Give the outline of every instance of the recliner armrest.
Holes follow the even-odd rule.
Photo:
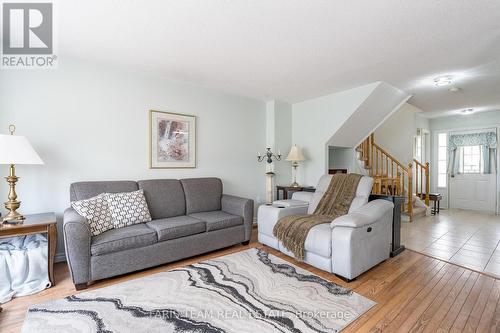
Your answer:
[[[231,195],[223,194],[221,201],[222,210],[227,213],[243,217],[244,222],[245,226],[245,241],[250,240],[253,221],[254,209],[254,201],[251,199],[247,199]]]
[[[301,207],[308,206],[309,204],[309,202],[299,200],[291,199],[287,199],[283,200],[277,200],[272,203],[272,206],[281,208],[296,207]]]
[[[313,192],[299,191],[292,193],[292,199],[294,200],[303,201],[309,203],[312,201],[312,198],[314,194]]]
[[[394,205],[392,202],[385,200],[375,200],[371,201],[350,213],[339,217],[331,222],[330,226],[331,228],[340,227],[344,227],[359,228],[376,222],[379,220],[391,210],[393,209]]]
[[[260,205],[258,212],[258,223],[262,220],[271,221],[277,221],[282,218],[287,216],[294,215],[303,215],[307,214],[308,206],[306,205],[301,206],[283,207],[279,207],[268,205]]]

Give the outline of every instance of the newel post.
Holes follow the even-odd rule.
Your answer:
[[[413,220],[413,161],[408,164],[408,187],[407,189],[408,201],[407,205],[408,209],[408,213],[410,221],[411,223]]]

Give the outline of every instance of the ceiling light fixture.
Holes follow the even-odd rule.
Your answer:
[[[465,109],[460,112],[463,112],[461,113],[465,115],[469,115],[473,113],[474,113],[474,109],[472,108],[467,108],[469,109]]]
[[[445,86],[452,84],[452,76],[447,75],[445,76],[436,77],[434,80],[434,84],[438,87]]]
[[[459,87],[452,87],[448,89],[450,90],[448,91],[453,92],[457,92],[461,90]]]

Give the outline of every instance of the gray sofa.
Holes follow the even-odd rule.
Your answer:
[[[86,220],[72,208],[68,208],[64,213],[63,230],[66,254],[71,276],[77,290],[86,288],[89,282],[155,266],[241,243],[246,244],[250,241],[254,209],[252,200],[224,194],[221,180],[217,178],[194,178],[180,180],[162,179],[135,181],[106,181],[73,183],[70,187],[70,201],[87,199],[104,192],[109,193],[128,192],[143,189],[153,221],[110,230],[92,237]]]

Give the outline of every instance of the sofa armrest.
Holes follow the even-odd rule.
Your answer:
[[[392,202],[385,200],[375,200],[371,201],[350,213],[339,217],[332,221],[330,225],[331,228],[340,227],[345,227],[358,228],[366,226],[374,223],[378,221],[392,210],[394,206]]]
[[[66,255],[70,271],[74,284],[81,284],[91,281],[90,270],[90,259],[91,233],[86,219],[80,215],[72,208],[65,209],[63,220],[63,232]]]
[[[251,199],[247,199],[235,196],[223,194],[221,200],[222,210],[227,213],[243,217],[245,228],[245,236],[244,240],[249,241],[251,237],[252,228],[254,212],[254,201]]]

